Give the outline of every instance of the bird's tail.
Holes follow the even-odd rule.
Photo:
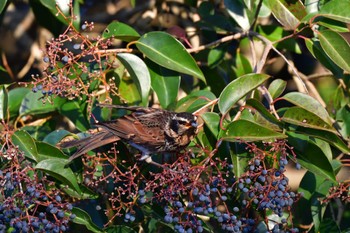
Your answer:
[[[92,150],[105,145],[116,142],[116,141],[120,140],[120,138],[112,133],[102,129],[101,131],[85,138],[60,143],[58,146],[61,148],[66,148],[77,147],[77,151],[68,159],[71,161],[76,158]]]

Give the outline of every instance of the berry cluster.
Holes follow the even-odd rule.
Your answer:
[[[64,232],[68,230],[69,220],[75,217],[71,213],[72,209],[72,205],[62,200],[62,198],[59,194],[59,190],[55,188],[45,189],[48,187],[54,187],[54,184],[47,179],[42,173],[34,170],[29,162],[25,162],[23,155],[17,148],[9,146],[7,151],[16,152],[16,156],[6,160],[10,157],[3,157],[0,161],[3,166],[0,172],[0,232]]]

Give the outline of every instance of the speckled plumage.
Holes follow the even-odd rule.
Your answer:
[[[86,138],[61,143],[60,148],[78,147],[76,153],[70,158],[71,160],[89,151],[110,143],[113,143],[121,140],[128,143],[142,152],[143,156],[142,159],[149,158],[149,155],[154,153],[175,152],[179,151],[185,148],[195,136],[198,130],[197,117],[190,113],[183,112],[179,113],[153,108],[132,107],[117,106],[113,105],[108,107],[128,110],[133,113],[123,116],[115,120],[97,123],[100,128],[98,132]]]

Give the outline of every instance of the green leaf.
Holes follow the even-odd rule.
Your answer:
[[[202,72],[197,65],[196,62],[190,54],[186,50],[186,49],[180,42],[170,35],[164,32],[150,32],[143,35],[136,43],[137,48],[151,60],[156,63],[168,69],[178,71],[178,72],[194,76],[200,79],[205,83],[205,78]]]
[[[81,108],[82,108],[81,103],[80,105],[78,101],[68,101],[61,106],[60,111],[61,114],[69,118],[74,124],[77,129],[81,131],[86,131],[90,128],[90,124]]]
[[[240,27],[244,30],[249,30],[253,18],[251,13],[241,0],[237,0],[233,1],[229,0],[224,0],[224,3],[227,10],[232,19],[234,19]]]
[[[336,182],[335,175],[331,164],[327,157],[319,146],[309,139],[303,135],[299,135],[295,133],[288,132],[289,137],[288,138],[288,142],[293,146],[293,150],[297,153],[297,160],[303,167],[317,175],[323,177],[332,181]]]
[[[11,103],[10,107],[9,105],[10,117],[18,116],[19,114],[19,110],[22,102],[27,93],[31,92],[29,88],[19,87],[20,88],[15,88],[9,91],[8,96],[9,102]]]
[[[238,120],[230,123],[226,128],[226,130],[222,131],[220,139],[227,141],[242,141],[240,140],[247,141],[261,141],[261,140],[265,141],[278,139],[282,139],[287,137],[286,135],[279,133],[247,120]]]
[[[350,149],[348,147],[337,134],[329,131],[307,128],[299,126],[295,131],[301,134],[307,135],[324,140],[337,148],[343,152],[348,153],[350,153]]]
[[[160,66],[148,60],[147,64],[150,72],[151,82],[151,86],[157,95],[159,102],[163,109],[167,109],[170,105],[176,102],[177,97],[180,85],[180,81],[181,79],[177,72],[172,71]]]
[[[105,39],[110,38],[114,38],[119,39],[123,41],[129,42],[131,41],[138,40],[140,37],[140,35],[131,27],[130,26],[120,22],[111,22],[104,31],[102,35],[103,38]]]
[[[58,97],[53,98],[53,103],[48,103],[46,100],[46,103],[43,103],[42,98],[44,97],[40,92],[36,93],[30,92],[25,95],[25,97],[21,104],[19,112],[20,112],[20,115],[34,114],[42,114],[52,112],[58,110],[58,109],[62,104],[66,102],[66,99],[65,99]]]
[[[130,75],[136,84],[138,88],[141,95],[142,103],[143,106],[147,106],[148,102],[149,94],[151,86],[151,80],[149,71],[145,63],[140,58],[135,55],[127,53],[118,53],[117,57],[122,63],[128,71]]]
[[[322,119],[316,115],[302,108],[298,107],[291,107],[287,109],[282,118],[283,121],[289,123],[300,126],[322,130],[332,131],[330,132],[336,133],[336,130]]]
[[[0,120],[4,120],[8,118],[9,109],[8,108],[8,93],[6,89],[5,85],[0,85]]]
[[[339,33],[329,30],[319,31],[318,35],[320,42],[321,45],[324,50],[331,60],[344,70],[348,72],[350,72],[350,48],[349,44]]]
[[[219,46],[210,50],[208,56],[208,67],[212,69],[219,65],[223,60],[226,52],[227,50],[227,46]]]
[[[261,115],[262,116],[267,120],[272,123],[278,125],[282,125],[280,121],[268,111],[262,103],[255,99],[251,99],[253,98],[246,100],[246,105],[250,106],[257,110]]]
[[[329,1],[324,5],[323,5],[319,12],[319,15],[346,23],[350,23],[350,16],[349,12],[350,8],[350,1],[348,0],[331,0],[333,1]]]
[[[137,86],[134,81],[130,78],[121,78],[119,83],[118,88],[120,96],[124,99],[131,105],[139,105],[141,102],[141,98],[139,90]]]
[[[100,233],[105,232],[96,225],[94,223],[91,218],[89,214],[83,210],[79,208],[74,207],[72,210],[72,214],[75,214],[76,216],[75,218],[71,220],[73,222],[80,225],[84,225],[86,228],[92,232],[96,233]]]
[[[0,1],[0,15],[2,13],[5,8],[6,4],[7,4],[7,0],[2,0],[4,1]]]
[[[288,93],[280,98],[284,99],[289,102],[314,114],[320,118],[329,125],[333,125],[331,119],[328,114],[328,113],[324,107],[316,100],[310,96],[306,94],[298,92],[292,92]]]
[[[271,76],[269,76],[265,74],[258,74],[252,73],[254,74],[248,74],[240,77],[236,79],[227,85],[220,95],[218,103],[219,109],[222,114],[226,114],[233,106],[235,103],[246,95],[260,85],[270,77]]]
[[[71,135],[71,133],[69,131],[61,129],[57,130],[56,130],[48,134],[42,141],[52,145],[56,145],[59,142],[64,138],[69,135]]]
[[[176,111],[179,112],[193,112],[197,110],[201,107],[208,103],[210,101],[216,99],[216,96],[211,92],[207,90],[199,90],[201,91],[196,91],[191,93],[185,97],[179,100],[176,107]]]
[[[39,161],[39,156],[36,145],[34,140],[26,131],[22,130],[15,131],[11,138],[14,145],[18,146],[19,149],[24,152],[25,157],[26,157],[34,161]]]
[[[233,67],[234,72],[235,72],[236,77],[239,77],[253,72],[252,66],[251,66],[250,62],[247,57],[246,57],[242,54],[241,53],[237,53],[235,59],[235,67]]]
[[[268,5],[276,19],[283,25],[286,30],[292,30],[296,29],[299,25],[300,23],[299,19],[300,20],[304,18],[306,14],[306,11],[304,5],[299,1],[276,0],[268,0]]]
[[[274,99],[280,96],[284,91],[286,87],[287,83],[287,82],[281,79],[274,79],[269,86],[268,90],[272,98],[273,99]]]
[[[128,226],[122,225],[117,225],[109,227],[106,230],[107,233],[138,233],[135,230]],[[152,217],[151,221],[153,219]]]
[[[217,137],[219,133],[220,128],[219,123],[220,125],[220,117],[218,113],[212,112],[206,112],[202,114],[201,117],[205,123],[206,125],[214,136]]]
[[[81,192],[77,179],[75,175],[69,166],[67,166],[68,159],[54,158],[50,158],[52,159],[46,159],[39,162],[35,167],[35,169],[41,170],[46,173],[72,188],[77,192],[80,194]]]
[[[38,154],[38,162],[42,161],[46,159],[54,158],[67,159],[68,157],[61,151],[57,148],[51,145],[44,142],[40,142],[38,141],[35,143],[37,148]]]
[[[328,69],[337,77],[342,77],[343,75],[343,70],[329,58],[325,52],[322,48],[319,41],[314,41],[310,39],[305,39],[305,42],[308,49],[313,56],[324,66]]]

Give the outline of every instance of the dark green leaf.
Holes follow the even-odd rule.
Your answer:
[[[141,98],[139,90],[137,86],[131,78],[121,78],[120,81],[118,88],[120,96],[124,99],[131,105],[139,105],[141,102]]]
[[[11,104],[9,107],[10,115],[11,117],[18,116],[19,114],[19,110],[22,102],[27,93],[31,92],[29,88],[19,87],[20,88],[16,88],[9,91],[8,96],[9,101]]]
[[[71,169],[67,164],[68,160],[67,159],[55,158],[50,158],[52,159],[47,159],[39,162],[35,167],[35,169],[39,169],[60,181],[64,184],[67,185],[75,190],[76,192],[81,193],[80,187],[79,187],[77,179],[75,175]]]
[[[224,0],[224,3],[227,10],[232,19],[234,19],[240,27],[244,30],[248,30],[250,27],[252,20],[253,20],[252,13],[244,4],[241,0],[229,1],[231,0]]]
[[[102,35],[103,38],[114,38],[119,39],[123,41],[129,42],[131,41],[138,40],[140,37],[140,35],[131,27],[130,26],[120,22],[111,22],[104,31]]]
[[[65,116],[67,117],[74,123],[75,127],[81,131],[87,131],[90,127],[89,121],[87,120],[85,115],[81,108],[83,106],[76,101],[70,101],[63,104],[60,109],[60,113]]]
[[[26,131],[22,130],[17,130],[12,136],[12,141],[14,145],[18,146],[19,149],[24,152],[25,157],[35,161],[39,161],[39,156],[36,145],[34,140]]]
[[[254,74],[248,74],[240,77],[236,79],[226,86],[226,87],[222,92],[219,98],[218,104],[221,114],[225,114],[232,108],[235,103],[246,95],[260,85],[270,77],[271,76],[269,76],[265,74],[256,74],[252,73]]]
[[[104,232],[104,231],[94,224],[89,214],[83,210],[79,208],[74,207],[72,210],[72,214],[75,214],[76,216],[75,218],[71,220],[73,222],[77,224],[83,225],[89,230],[92,232],[96,233],[100,233]]]
[[[122,63],[128,71],[130,75],[136,84],[138,88],[141,95],[142,101],[142,105],[147,107],[148,103],[149,93],[151,86],[151,80],[149,71],[145,63],[140,58],[135,55],[127,53],[118,53],[117,57]]]
[[[294,133],[289,133],[288,141],[293,147],[295,152],[297,153],[297,160],[303,167],[317,175],[322,177],[326,179],[333,180],[331,181],[336,182],[335,175],[332,167],[330,162],[319,146],[318,146],[312,141],[303,135],[299,135]]]
[[[20,109],[19,111],[21,115],[32,114],[40,114],[52,112],[58,110],[59,107],[66,102],[66,99],[65,99],[58,97],[53,98],[53,103],[48,103],[47,100],[44,104],[42,100],[43,96],[42,94],[38,92],[39,93],[28,92],[25,96],[21,104]]]
[[[264,118],[272,123],[277,125],[281,125],[281,122],[274,116],[268,111],[262,103],[255,99],[249,99],[246,101],[246,105],[250,106],[257,110]]]
[[[210,50],[208,56],[208,65],[211,69],[217,66],[221,63],[224,58],[225,54],[227,50],[227,46],[218,46],[220,47],[216,47]]]
[[[322,47],[326,53],[330,58],[335,63],[340,67],[345,70],[345,71],[350,72],[350,48],[349,44],[339,33],[329,30],[319,31],[318,35],[320,42],[320,43]]]
[[[0,120],[4,120],[8,118],[9,114],[8,116],[9,111],[8,106],[8,93],[6,89],[5,85],[0,85]]]
[[[172,71],[158,65],[150,61],[148,63],[148,67],[150,72],[152,89],[154,90],[163,109],[167,109],[170,105],[176,102],[176,100],[180,85],[180,77],[177,72]]]
[[[319,130],[317,129],[307,128],[299,126],[296,130],[298,133],[311,136],[317,138],[321,139],[326,141],[340,150],[347,153],[350,153],[350,149],[348,147],[337,134],[329,131]]]
[[[36,144],[38,155],[38,162],[39,162],[46,159],[55,158],[67,159],[68,157],[61,152],[60,150],[53,146],[44,142],[40,142],[38,141],[34,144]]]
[[[276,132],[268,128],[266,128],[253,122],[246,120],[238,120],[230,123],[226,128],[226,130],[222,131],[220,139],[227,141],[242,141],[240,140],[247,141],[265,141],[278,139],[282,139],[287,137],[286,135]]]
[[[0,1],[0,14],[1,14],[3,10],[4,10],[7,3],[7,0],[2,0],[4,1]]]
[[[135,230],[128,226],[122,225],[117,225],[109,227],[106,230],[107,233],[138,233]]]
[[[233,69],[235,73],[236,77],[239,77],[253,72],[252,66],[251,66],[250,62],[247,57],[246,57],[242,54],[241,53],[237,53],[236,55],[235,62],[235,67],[233,67]]]
[[[324,50],[323,50],[319,41],[314,41],[310,39],[305,39],[305,42],[308,49],[313,56],[324,66],[328,69],[337,77],[342,77],[343,73],[343,70],[328,57]]]
[[[60,129],[61,130],[56,130],[48,134],[43,140],[45,142],[52,145],[56,145],[59,142],[65,137],[72,134],[69,131]]]
[[[186,50],[186,49],[180,42],[170,35],[164,32],[149,32],[144,35],[138,40],[136,44],[137,48],[151,60],[154,62],[171,70],[174,70],[186,74],[194,76],[200,79],[205,82],[204,76],[202,72],[197,65],[196,62],[190,54]]]
[[[217,137],[219,133],[220,127],[219,128],[220,121],[220,117],[218,113],[212,112],[206,112],[202,114],[201,117],[204,121],[206,125],[216,138]]]

